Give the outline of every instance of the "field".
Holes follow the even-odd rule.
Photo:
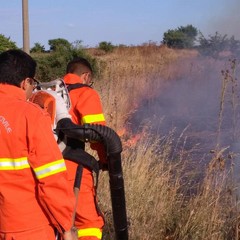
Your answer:
[[[96,79],[95,87],[101,95],[105,114],[108,125],[118,132],[123,144],[122,161],[124,177],[129,228],[129,239],[134,240],[171,240],[216,240],[239,239],[238,226],[238,215],[237,176],[239,156],[239,124],[238,67],[237,61],[223,58],[219,59],[201,58],[196,50],[174,50],[153,45],[147,45],[139,47],[116,48],[112,53],[104,54],[93,49],[88,52],[98,59],[101,72],[100,79]],[[98,194],[101,208],[105,215],[106,221],[104,232],[104,240],[114,239],[114,232],[112,223],[111,206],[107,172],[101,172],[99,181]]]

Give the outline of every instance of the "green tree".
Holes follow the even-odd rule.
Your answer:
[[[69,50],[71,47],[71,43],[69,43],[66,39],[60,38],[56,39],[52,39],[48,41],[48,43],[50,47],[50,51],[55,51],[61,48],[62,49]]]
[[[39,43],[35,43],[33,48],[30,49],[30,53],[41,53],[45,52],[45,47]]]
[[[172,48],[193,48],[195,43],[198,32],[198,30],[194,27],[191,25],[187,25],[186,27],[182,26],[178,28],[173,30],[169,30],[166,32],[164,34],[162,43]]]
[[[108,52],[112,52],[114,48],[114,44],[113,46],[111,42],[102,41],[104,42],[100,42],[98,48],[106,52],[107,53]]]
[[[0,53],[9,49],[17,49],[16,43],[10,40],[10,37],[8,37],[8,38],[3,35],[4,34],[0,34]]]

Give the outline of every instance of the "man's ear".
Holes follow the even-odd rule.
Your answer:
[[[87,73],[83,73],[81,77],[83,81],[84,84],[88,83],[87,82]]]
[[[29,84],[27,78],[23,80],[22,81],[20,84],[20,88],[23,88],[21,89],[26,90],[27,84]]]

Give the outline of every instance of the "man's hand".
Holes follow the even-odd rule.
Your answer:
[[[64,232],[63,237],[64,240],[78,240],[77,231],[77,229],[73,228],[71,230],[67,231]]]

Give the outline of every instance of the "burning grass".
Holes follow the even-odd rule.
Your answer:
[[[221,71],[225,66],[223,61],[199,58],[196,52],[183,50],[175,51],[164,47],[150,46],[115,49],[112,54],[96,56],[101,60],[100,64],[104,65],[100,81],[95,85],[102,97],[106,118],[108,125],[121,134],[124,150],[122,155],[128,217],[130,225],[129,230],[130,239],[150,240],[223,240],[238,239],[238,201],[235,194],[236,182],[234,172],[239,171],[237,154],[233,159],[227,146],[232,144],[232,129],[239,130],[238,122],[239,102],[236,80],[237,71]],[[105,240],[114,239],[107,172],[100,175],[99,196],[101,207],[105,214],[106,224],[104,235]],[[239,141],[236,141],[234,150],[239,151]],[[146,123],[150,123],[152,129],[146,129]],[[200,149],[200,154],[195,154],[193,160],[193,153]],[[228,84],[228,92],[225,87],[222,83]],[[204,155],[208,156],[208,161],[204,161]],[[234,133],[234,138],[239,135]]]

